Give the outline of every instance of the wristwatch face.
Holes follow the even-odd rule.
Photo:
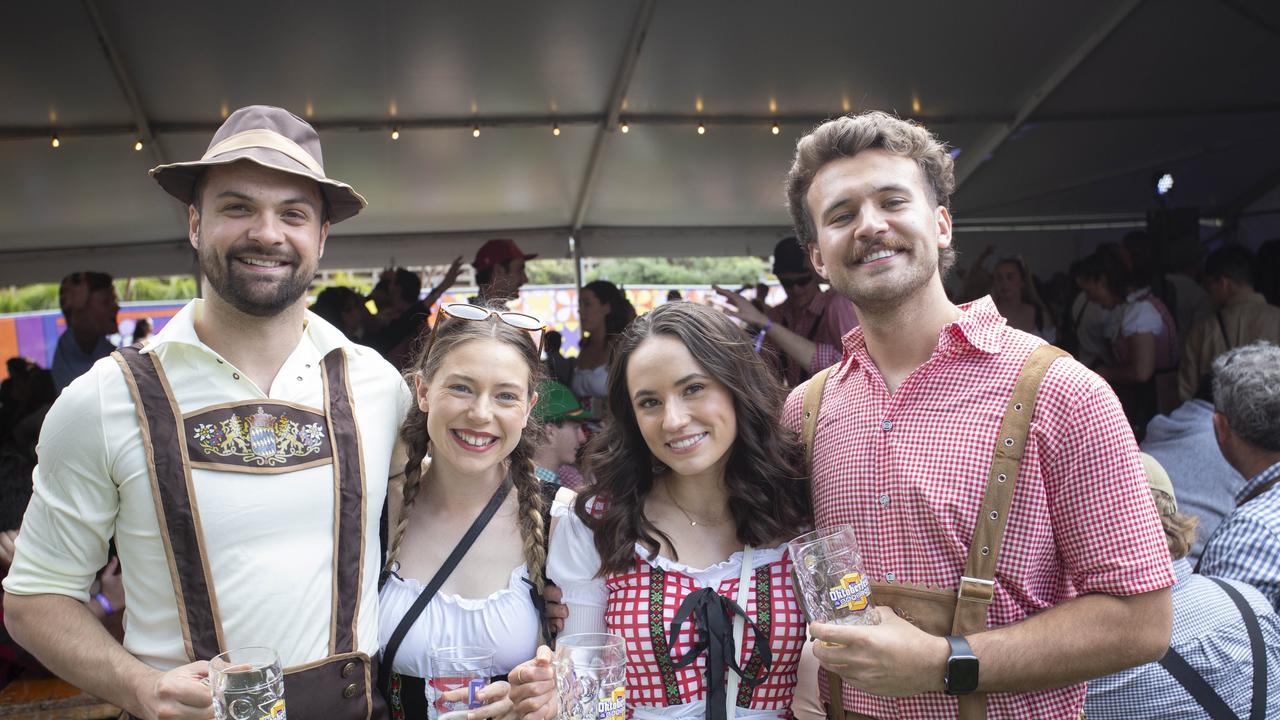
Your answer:
[[[978,673],[979,665],[977,657],[972,655],[962,656],[952,655],[948,661],[947,673],[945,681],[948,693],[954,695],[970,693],[976,689],[978,684]]]

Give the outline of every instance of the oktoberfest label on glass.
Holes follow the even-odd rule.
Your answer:
[[[817,530],[794,539],[788,545],[793,565],[793,582],[807,619],[811,622],[857,625],[878,624],[878,616],[875,611],[868,577],[863,571],[861,557],[850,525]]]
[[[553,664],[557,687],[558,711],[558,720],[626,720],[626,658],[624,641],[621,636],[601,633],[584,633],[558,637]]]
[[[284,697],[283,674],[277,653],[272,648],[258,647],[247,647],[233,650],[219,655],[209,661],[209,681],[216,720],[287,720]]]

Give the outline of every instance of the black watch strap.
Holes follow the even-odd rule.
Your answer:
[[[947,663],[947,668],[944,680],[947,694],[954,695],[961,695],[971,693],[977,689],[979,674],[979,663],[968,642],[963,636],[952,635],[946,637],[950,647],[950,653]]]

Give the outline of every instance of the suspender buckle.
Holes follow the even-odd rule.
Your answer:
[[[986,604],[992,604],[994,593],[994,580],[976,578],[961,576],[960,585],[957,591],[957,597],[959,601],[976,602]]]

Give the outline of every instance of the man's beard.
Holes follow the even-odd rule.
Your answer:
[[[308,290],[315,274],[315,268],[301,267],[299,255],[291,250],[280,252],[265,252],[257,243],[240,243],[228,250],[225,256],[219,257],[214,249],[200,241],[198,253],[200,269],[216,293],[231,306],[248,315],[259,317],[273,317],[295,304]],[[290,272],[286,278],[277,280],[255,276],[249,271],[237,270],[237,256],[248,255],[287,262]]]
[[[919,255],[916,248],[892,246],[888,247],[906,256],[897,259],[906,261],[908,267],[898,269],[897,274],[890,282],[888,278],[877,278],[870,282],[858,282],[845,273],[831,279],[832,286],[859,308],[872,312],[879,312],[897,307],[924,287],[937,271],[937,261],[929,262],[928,256]],[[846,260],[848,266],[852,266],[861,258],[868,254],[867,248],[856,248],[859,254]]]

